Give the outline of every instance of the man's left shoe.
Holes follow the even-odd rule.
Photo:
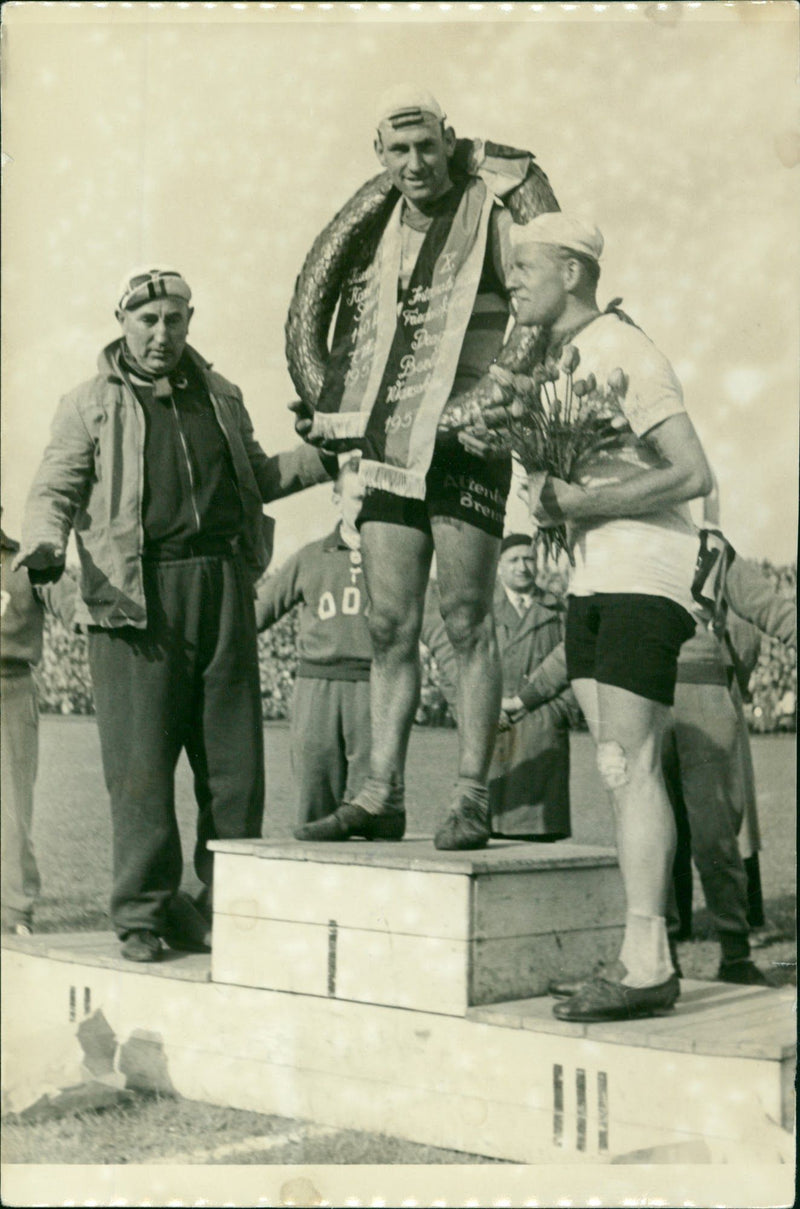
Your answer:
[[[674,973],[664,982],[653,987],[635,988],[619,982],[610,982],[600,976],[588,982],[575,994],[556,1003],[553,1008],[554,1015],[559,1019],[570,1022],[583,1023],[615,1021],[624,1021],[659,1015],[673,1009],[680,993],[679,980]]]
[[[462,795],[458,802],[451,810],[446,820],[435,834],[434,845],[439,850],[473,850],[485,848],[490,838],[491,830],[488,809],[466,795]]]
[[[406,816],[405,811],[395,811],[379,814],[373,814],[354,803],[344,802],[340,808],[329,816],[303,825],[293,831],[295,839],[328,842],[341,842],[354,838],[394,841],[402,840],[405,832]]]
[[[573,996],[580,992],[587,983],[602,977],[612,984],[621,983],[627,973],[626,968],[621,960],[617,959],[611,963],[607,963],[601,960],[596,963],[591,973],[582,977],[568,977],[551,979],[547,986],[547,994],[552,997],[561,999]],[[678,959],[677,948],[671,936],[668,941],[670,956],[674,971],[679,979],[683,978],[683,973]],[[678,987],[678,997],[681,992]]]
[[[717,980],[728,983],[735,984],[772,987],[773,984],[765,973],[749,958],[730,961],[722,961],[717,974]]]

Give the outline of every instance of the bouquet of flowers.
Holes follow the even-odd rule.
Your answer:
[[[482,418],[486,431],[481,433],[484,443],[495,449],[511,449],[528,474],[529,507],[534,510],[545,479],[549,475],[571,482],[576,480],[580,469],[598,453],[617,444],[621,433],[629,425],[620,404],[627,391],[628,381],[621,368],[612,373],[605,388],[599,387],[593,372],[581,379],[574,377],[580,362],[579,351],[573,344],[563,348],[559,364],[549,358],[529,375],[514,374],[496,365],[490,371],[497,387],[493,404],[484,410]],[[563,549],[573,562],[566,525],[540,530],[537,539],[543,543],[549,556],[554,557]]]

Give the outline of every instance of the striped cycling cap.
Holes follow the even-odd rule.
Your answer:
[[[118,306],[120,310],[132,310],[149,301],[170,296],[181,298],[188,302],[191,298],[191,289],[179,271],[165,266],[148,268],[144,267],[133,270],[124,277],[120,289]]]

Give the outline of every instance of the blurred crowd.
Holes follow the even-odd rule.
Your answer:
[[[92,715],[94,710],[84,634],[67,632],[58,620],[47,618],[43,658],[36,675],[41,710],[45,713],[68,715]],[[795,732],[797,679],[795,651],[765,636],[757,665],[750,680],[751,700],[744,704],[748,725],[752,733]],[[259,636],[259,655],[263,716],[265,721],[288,719],[297,663],[297,626],[299,609],[297,608]],[[434,657],[423,647],[422,654],[422,690],[415,723],[427,726],[454,726],[454,721],[439,684],[439,671]],[[796,563],[778,567],[764,559],[760,565],[781,593],[796,597]],[[553,566],[544,588],[556,595],[565,593],[566,571]]]

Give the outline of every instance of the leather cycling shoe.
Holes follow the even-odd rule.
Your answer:
[[[598,959],[590,973],[580,977],[572,977],[554,978],[548,983],[547,994],[555,998],[567,998],[578,993],[586,984],[596,978],[605,977],[610,981],[620,981],[624,978],[626,971],[625,967],[618,959],[610,964]]]
[[[356,804],[346,802],[336,811],[327,817],[302,825],[293,831],[295,839],[328,842],[341,842],[357,837],[373,840],[402,840],[405,831],[406,815],[404,811],[394,811],[377,815],[368,812]]]
[[[586,978],[565,978],[561,979],[552,979],[547,986],[547,994],[552,997],[557,998],[568,998],[578,993],[587,982]]]
[[[651,987],[636,988],[597,977],[586,983],[579,992],[555,1004],[553,1010],[554,1015],[561,1020],[580,1023],[587,1022],[622,1021],[659,1015],[673,1009],[680,992],[678,976],[673,973],[666,981]]]
[[[462,795],[434,837],[434,845],[439,850],[470,850],[481,849],[487,845],[491,834],[488,809],[466,795]]]
[[[622,982],[626,973],[626,969],[623,963],[617,960],[609,964],[599,960],[593,968],[590,974],[582,978],[578,977],[553,978],[547,985],[547,994],[555,998],[567,998],[578,993],[589,981],[598,978],[605,978],[610,982]],[[670,938],[669,946],[671,959],[675,973],[679,979],[683,977],[676,950]]]
[[[127,960],[144,963],[155,962],[161,959],[163,950],[161,940],[152,930],[135,930],[128,933],[122,944],[122,956]]]

